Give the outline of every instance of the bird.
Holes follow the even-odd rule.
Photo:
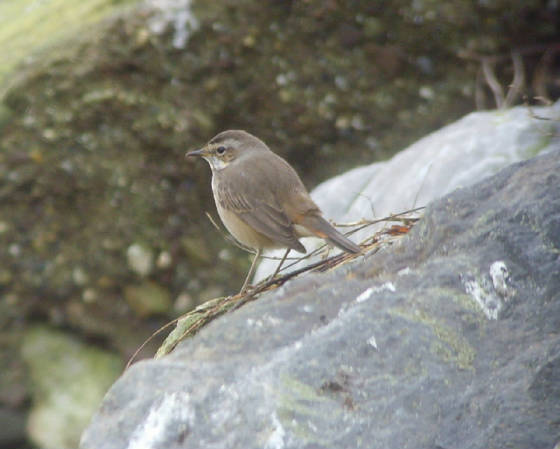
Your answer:
[[[360,247],[336,230],[324,217],[320,209],[312,199],[297,173],[287,161],[275,153],[259,138],[243,130],[226,130],[216,135],[201,148],[186,153],[185,157],[202,157],[209,163],[212,174],[211,186],[217,210],[222,222],[231,235],[242,245],[255,251],[255,256],[240,292],[245,293],[264,249],[286,248],[286,252],[271,278],[274,278],[291,250],[306,254],[306,249],[298,239],[302,237],[319,237],[348,253],[356,254],[361,253]]]

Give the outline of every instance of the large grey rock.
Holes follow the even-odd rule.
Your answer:
[[[495,173],[509,164],[532,157],[542,152],[549,151],[557,146],[560,133],[560,101],[551,106],[529,109],[526,105],[505,110],[474,112],[451,124],[421,139],[389,160],[354,169],[321,184],[312,192],[312,196],[328,218],[341,223],[348,223],[366,219],[374,219],[422,206],[460,187],[465,187]],[[264,260],[259,266],[255,278],[259,280],[273,273],[278,262],[274,260]],[[358,242],[367,237],[372,230],[368,228],[355,234],[352,239]],[[324,242],[317,239],[305,239],[305,245],[309,250]],[[272,256],[281,257],[284,250],[271,251]],[[292,266],[294,270],[308,263],[309,259]]]
[[[109,391],[98,414],[82,437],[81,449],[214,448],[471,448],[551,449],[560,439],[560,164],[560,147],[550,153],[510,166],[490,178],[446,196],[430,205],[422,221],[398,244],[356,260],[327,273],[307,274],[215,321],[162,360],[137,362]]]

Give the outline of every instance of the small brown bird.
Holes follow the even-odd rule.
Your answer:
[[[186,153],[186,156],[201,156],[210,164],[212,172],[212,189],[217,209],[221,219],[228,231],[243,245],[256,250],[256,255],[242,288],[241,293],[245,291],[255,271],[256,264],[264,249],[285,247],[287,250],[272,277],[276,275],[291,249],[306,254],[306,248],[299,242],[298,238],[310,236],[319,237],[349,253],[361,253],[360,248],[334,228],[329,222],[324,219],[318,206],[314,203],[296,172],[285,160],[270,150],[266,144],[256,137],[242,130],[229,130],[220,133],[210,140],[203,148]]]

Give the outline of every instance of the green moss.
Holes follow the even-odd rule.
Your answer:
[[[332,399],[319,394],[317,390],[299,380],[284,374],[279,381],[281,382],[280,389],[281,393],[277,393],[277,401],[278,405],[277,409],[278,417],[283,427],[288,428],[299,438],[308,442],[312,442],[323,445],[328,445],[328,441],[321,438],[309,424],[309,420],[324,418],[323,407],[318,408],[315,404],[332,401]],[[339,407],[333,407],[332,412],[329,418],[336,421],[337,417],[340,413]]]
[[[313,414],[313,411],[308,409],[307,407],[300,408],[297,402],[323,402],[331,400],[319,394],[317,390],[309,385],[304,383],[299,380],[285,374],[281,376],[281,383],[283,390],[289,392],[288,396],[284,396],[282,403],[289,406],[290,409],[303,411],[308,414]]]
[[[16,66],[32,55],[40,59],[39,53],[61,52],[64,47],[56,45],[63,41],[74,41],[86,29],[116,11],[118,6],[135,3],[139,0],[86,0],[77,2],[72,0],[51,0],[47,1],[25,0],[9,0],[0,2],[0,48],[2,48],[2,64],[0,64],[0,98],[3,91],[2,86],[8,74],[13,71]]]
[[[393,315],[398,316],[414,322],[422,324],[431,328],[437,340],[432,343],[431,350],[443,360],[454,365],[459,369],[466,370],[464,369],[474,370],[472,365],[476,353],[473,347],[459,334],[447,326],[439,319],[427,312],[417,309],[411,311],[411,309],[393,308],[388,311]]]
[[[542,132],[540,141],[533,145],[526,148],[524,151],[523,157],[528,159],[536,156],[540,154],[545,148],[549,146],[555,133],[554,129],[552,125],[542,126]]]

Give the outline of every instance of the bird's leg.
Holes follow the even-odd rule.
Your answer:
[[[324,260],[328,258],[330,254],[331,250],[333,250],[334,246],[331,244],[327,242],[326,248],[321,252],[320,256],[322,260]]]
[[[252,278],[254,274],[256,268],[257,262],[261,255],[262,251],[262,249],[258,248],[249,271],[243,285],[241,289],[240,294],[245,292],[248,287],[249,282]]]
[[[284,254],[280,262],[275,271],[269,278],[269,280],[270,280],[274,279],[276,275],[280,272],[280,270],[288,255],[291,250],[289,247]]]

